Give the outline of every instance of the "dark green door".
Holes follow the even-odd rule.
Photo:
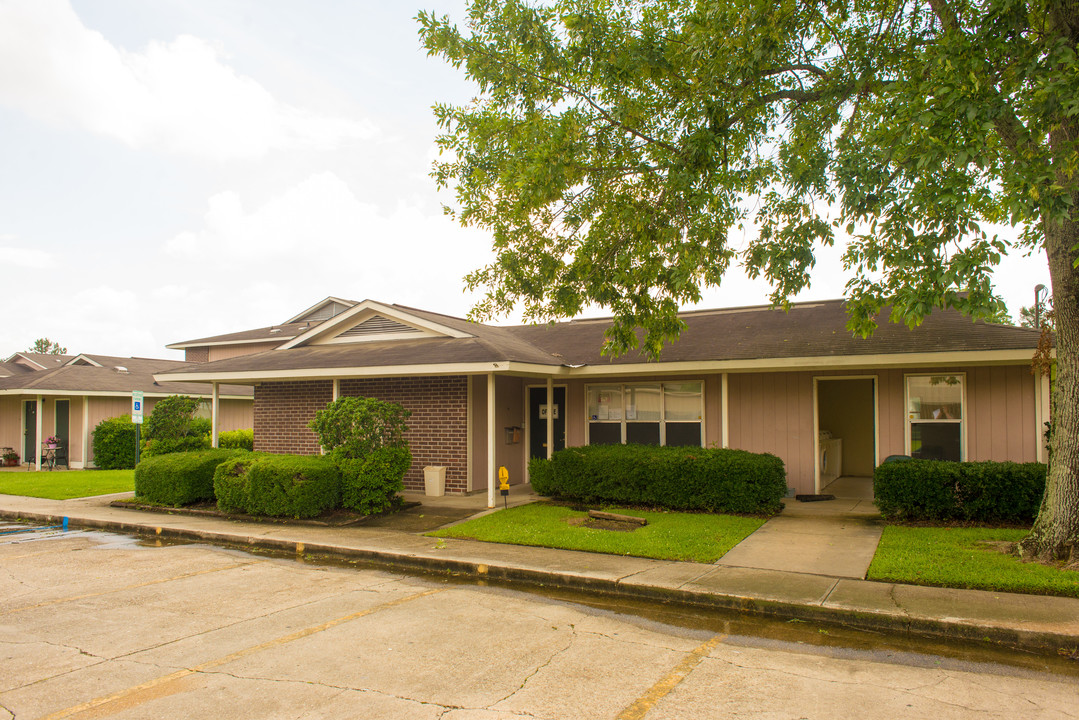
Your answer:
[[[70,400],[55,400],[55,434],[60,440],[59,446],[56,452],[56,461],[58,465],[69,466],[69,422]]]
[[[530,454],[532,458],[547,458],[547,419],[543,412],[547,399],[547,391],[545,387],[531,387],[529,391],[529,430]],[[553,391],[555,414],[553,423],[554,437],[554,451],[560,450],[565,447],[565,398],[566,392],[564,387],[555,387]]]
[[[36,451],[38,446],[37,429],[37,405],[36,401],[24,401],[24,437],[23,462],[33,462],[36,458]]]

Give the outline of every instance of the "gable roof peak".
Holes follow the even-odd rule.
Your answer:
[[[358,304],[354,301],[331,296],[327,297],[282,323],[286,324],[308,321],[320,322],[336,316]]]

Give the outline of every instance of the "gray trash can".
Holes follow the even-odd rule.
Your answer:
[[[435,497],[440,497],[445,495],[446,466],[427,466],[424,468],[425,488],[425,492],[426,496]]]

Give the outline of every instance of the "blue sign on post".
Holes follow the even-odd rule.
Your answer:
[[[143,424],[144,391],[142,391],[132,391],[132,421],[136,424]]]

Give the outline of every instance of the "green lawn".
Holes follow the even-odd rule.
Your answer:
[[[887,526],[884,531],[881,541],[866,578],[872,580],[960,588],[1079,597],[1079,572],[1060,570],[1034,563],[1024,563],[978,541],[1000,541],[1015,542],[1026,536],[1027,530],[974,528]]]
[[[705,563],[714,562],[764,523],[764,519],[723,515],[653,512],[610,508],[614,512],[646,518],[649,524],[631,532],[624,532],[571,526],[566,521],[571,518],[583,518],[587,514],[561,506],[542,503],[532,503],[487,515],[452,527],[430,533],[431,536],[462,538],[502,543],[568,549],[661,559],[693,561]]]
[[[93,496],[134,490],[134,470],[84,470],[25,472],[0,472],[0,494],[17,495],[61,500],[73,498]]]

